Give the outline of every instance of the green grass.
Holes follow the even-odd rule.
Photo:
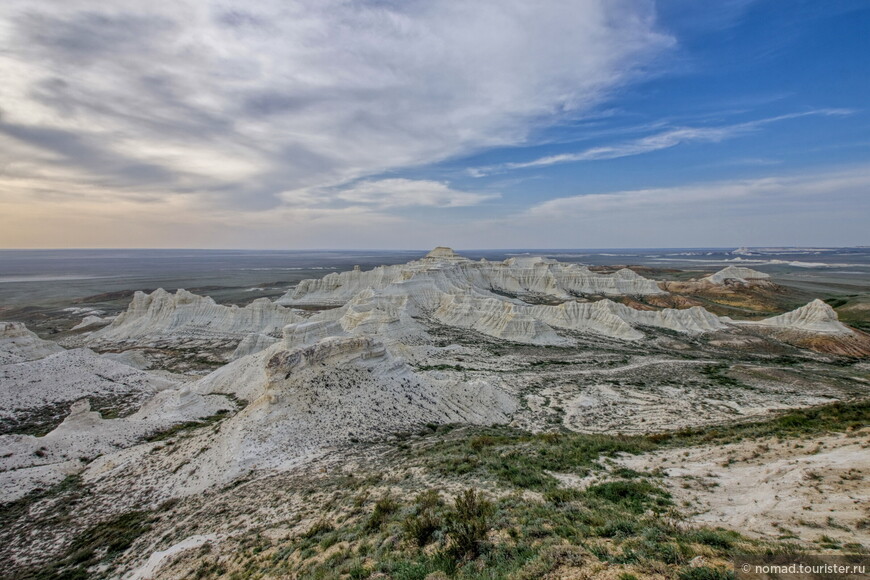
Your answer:
[[[714,443],[721,444],[748,438],[778,437],[787,438],[830,432],[842,432],[870,425],[870,400],[851,402],[840,402],[818,407],[785,412],[763,421],[752,421],[730,425],[684,430],[642,436],[594,435],[564,432],[536,434],[503,427],[467,428],[454,431],[452,436],[444,438],[440,431],[429,436],[435,440],[414,450],[419,461],[428,468],[447,476],[475,476],[493,479],[517,488],[548,492],[558,489],[558,481],[546,472],[572,473],[582,476],[599,467],[599,459],[623,453],[638,454],[664,447],[679,447]],[[616,474],[627,479],[632,479],[642,475],[627,470]]]
[[[492,476],[515,487],[544,491],[555,489],[559,482],[545,471],[584,473],[602,456],[613,456],[619,453],[639,453],[654,449],[656,444],[643,438],[600,435],[584,435],[565,433],[533,434],[511,429],[494,427],[474,430],[474,436],[446,441],[433,448],[428,448],[420,452],[424,463],[429,467],[445,475],[462,475],[472,473]]]
[[[741,423],[726,426],[690,429],[649,436],[650,439],[673,446],[686,446],[704,443],[724,443],[747,439],[775,436],[782,438],[790,438],[832,432],[843,432],[861,428],[870,425],[870,399],[848,402],[837,402],[832,404],[781,413],[767,420]]]
[[[669,506],[667,493],[645,479],[612,485],[602,484],[558,503],[532,500],[518,493],[495,499],[471,488],[446,503],[436,490],[429,490],[406,502],[392,497],[388,511],[383,509],[384,496],[366,506],[356,518],[332,517],[338,523],[327,531],[276,542],[260,554],[251,553],[243,568],[253,576],[290,577],[302,579],[351,578],[364,579],[380,572],[394,579],[424,580],[428,576],[464,580],[479,579],[530,580],[559,573],[560,568],[602,565],[623,572],[624,577],[667,569],[675,579],[698,553],[725,559],[735,552],[746,553],[761,549],[757,543],[730,532],[707,529],[688,529],[670,519],[651,512]],[[415,523],[424,512],[429,515],[424,541],[417,537]],[[710,574],[727,574],[722,570],[709,568]],[[379,522],[377,528],[367,524],[373,517]],[[345,502],[353,503],[354,496],[348,492]]]
[[[214,414],[201,420],[184,422],[156,432],[149,436],[145,441],[154,442],[166,440],[176,436],[182,435],[199,428],[211,425],[229,416],[230,411],[223,409],[218,411]]]
[[[88,570],[98,564],[109,562],[128,549],[138,537],[150,529],[150,512],[132,511],[117,516],[88,528],[74,538],[62,556],[42,566],[20,571],[15,577],[21,580],[53,580],[57,579],[72,580],[97,578],[105,576]]]

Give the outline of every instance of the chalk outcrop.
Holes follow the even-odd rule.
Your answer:
[[[69,404],[84,397],[113,397],[124,399],[126,403],[140,402],[160,390],[175,386],[176,382],[167,378],[148,373],[99,355],[88,349],[75,349],[56,353],[38,360],[0,366],[0,419],[15,419],[18,414],[60,404]]]
[[[853,334],[852,330],[840,322],[836,312],[832,307],[821,300],[816,299],[804,306],[784,314],[759,321],[747,322],[741,322],[741,324],[760,326],[778,330],[800,331],[804,332],[829,335],[844,335]]]
[[[748,268],[735,266],[729,266],[721,270],[702,279],[703,280],[715,285],[734,284],[734,283],[746,285],[769,282],[770,276],[771,275]]]
[[[174,295],[161,288],[149,294],[136,292],[127,310],[119,315],[110,325],[91,334],[88,338],[88,343],[162,344],[166,343],[185,344],[222,340],[237,343],[250,333],[279,336],[284,325],[299,321],[300,317],[291,310],[277,305],[266,298],[257,299],[245,307],[219,305],[210,297],[196,295],[180,288]]]
[[[10,364],[35,360],[63,351],[63,347],[53,342],[41,339],[21,322],[0,322],[0,365]]]
[[[310,343],[328,336],[379,336],[391,342],[419,343],[427,337],[423,319],[449,326],[470,329],[499,339],[536,344],[571,344],[573,340],[560,334],[557,329],[592,333],[624,340],[638,340],[644,336],[637,326],[657,327],[695,335],[725,327],[717,318],[699,307],[683,310],[639,311],[606,299],[593,302],[577,302],[575,297],[582,294],[662,294],[655,283],[625,268],[611,275],[595,273],[583,267],[538,257],[515,257],[498,263],[470,261],[457,255],[448,248],[436,248],[421,260],[404,265],[378,268],[367,272],[354,271],[330,274],[320,280],[302,281],[296,290],[280,300],[293,304],[343,304],[339,308],[322,312],[301,323],[288,326],[284,333],[285,346],[290,347]],[[554,305],[529,302],[562,302]]]
[[[449,248],[438,247],[420,260],[401,265],[383,266],[367,271],[356,270],[329,274],[320,279],[303,280],[291,291],[276,301],[280,304],[300,306],[339,306],[346,303],[363,290],[381,290],[394,283],[416,280],[430,280],[442,289],[446,285],[466,288],[489,293],[494,292],[522,297],[536,297],[557,300],[568,300],[580,295],[602,295],[609,296],[665,294],[655,282],[626,269],[610,274],[596,273],[583,266],[537,257],[515,257],[501,262],[473,261],[458,255]]]
[[[91,331],[105,326],[111,323],[114,317],[102,317],[94,315],[89,315],[84,317],[80,323],[72,328],[73,331],[83,330],[89,330]]]
[[[517,408],[518,402],[502,388],[500,377],[467,381],[460,377],[444,378],[416,371],[377,339],[361,337],[329,337],[311,344],[289,349],[279,342],[262,351],[235,361],[191,385],[191,392],[205,396],[211,393],[224,393],[250,402],[244,409],[222,422],[218,432],[208,434],[209,444],[196,443],[177,452],[176,460],[185,462],[183,470],[164,475],[160,485],[172,487],[175,494],[195,493],[216,483],[229,481],[251,470],[282,468],[326,447],[355,440],[378,440],[402,430],[428,423],[465,422],[475,424],[504,423]],[[98,471],[104,468],[98,459],[93,469]]]

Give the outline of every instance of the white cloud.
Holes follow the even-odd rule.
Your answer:
[[[541,0],[422,1],[269,0],[252,4],[228,0],[116,1],[69,0],[59,3],[7,0],[0,4],[0,68],[5,71],[0,93],[0,131],[5,143],[0,162],[26,172],[35,147],[53,168],[51,178],[42,179],[37,171],[25,176],[33,190],[90,192],[97,197],[194,195],[203,208],[224,207],[254,211],[278,207],[315,189],[355,183],[334,200],[374,205],[375,188],[395,205],[415,203],[454,208],[480,202],[479,194],[438,190],[438,185],[418,183],[410,191],[394,181],[357,182],[388,171],[429,163],[491,146],[523,143],[532,128],[583,112],[601,103],[612,89],[636,77],[643,67],[674,42],[656,30],[652,0]],[[0,175],[0,192],[16,187],[15,182]]]
[[[847,171],[809,175],[777,176],[756,179],[703,183],[674,187],[645,189],[555,198],[529,208],[522,215],[527,218],[554,220],[576,220],[599,219],[603,214],[619,220],[632,214],[651,216],[650,212],[675,216],[684,213],[711,213],[723,218],[728,213],[748,211],[770,216],[769,208],[777,208],[782,214],[806,210],[808,205],[824,209],[826,205],[839,205],[850,199],[853,204],[850,209],[859,211],[867,206],[866,191],[870,184],[870,169],[863,167]]]
[[[497,171],[541,167],[575,162],[612,159],[637,155],[674,147],[678,145],[690,143],[714,143],[748,134],[756,131],[765,125],[785,120],[809,116],[820,115],[829,116],[850,114],[851,110],[839,109],[822,109],[818,110],[783,115],[747,122],[716,127],[675,127],[644,137],[612,145],[589,148],[578,152],[546,156],[526,162],[508,163],[490,167],[476,168],[469,170],[470,176],[481,177]]]
[[[362,181],[338,192],[336,197],[346,202],[361,204],[371,204],[385,208],[417,206],[436,207],[444,208],[473,206],[500,196],[496,194],[481,194],[454,190],[444,183],[428,180],[413,180],[397,178],[374,181]]]

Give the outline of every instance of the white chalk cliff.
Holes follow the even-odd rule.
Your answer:
[[[450,326],[470,329],[500,339],[537,344],[570,344],[572,340],[559,334],[556,329],[587,332],[625,340],[638,340],[644,336],[637,326],[658,327],[694,335],[726,327],[717,317],[698,307],[682,310],[641,311],[605,299],[594,302],[578,302],[571,297],[581,294],[662,294],[655,282],[644,278],[627,269],[608,275],[592,273],[587,268],[537,257],[512,258],[503,262],[473,262],[457,255],[448,248],[437,248],[422,259],[405,265],[384,267],[365,272],[357,271],[330,274],[320,280],[307,280],[300,283],[295,291],[280,299],[283,303],[341,305],[338,309],[324,311],[303,322],[288,326],[283,333],[288,346],[306,344],[333,335],[380,335],[392,341],[413,342],[424,340],[426,330],[419,321],[424,319]],[[533,305],[510,296],[564,301],[557,305]]]
[[[784,314],[758,321],[747,322],[743,321],[738,324],[766,327],[777,330],[799,331],[819,334],[836,335],[842,335],[855,334],[851,329],[839,322],[836,311],[829,305],[819,299],[815,299],[806,305]]]
[[[723,285],[729,282],[734,283],[745,284],[744,285],[762,282],[769,281],[771,275],[748,268],[736,266],[729,266],[721,270],[704,278],[704,280],[716,285]]]
[[[0,322],[0,365],[36,360],[63,351],[62,347],[53,342],[41,339],[21,322]]]
[[[605,295],[610,296],[664,294],[655,281],[645,278],[625,268],[613,274],[594,273],[584,266],[559,262],[539,257],[515,257],[501,262],[473,261],[455,254],[450,248],[439,247],[419,260],[400,265],[381,266],[368,271],[355,270],[341,273],[331,273],[320,279],[303,280],[291,291],[277,300],[278,304],[305,306],[336,306],[343,305],[363,290],[381,290],[392,284],[411,280],[431,279],[439,286],[447,285],[470,288],[480,291],[565,300],[581,295]]]
[[[283,326],[301,319],[290,309],[276,305],[266,298],[260,298],[244,307],[219,305],[210,297],[196,295],[180,288],[174,295],[160,288],[149,294],[136,292],[127,310],[116,317],[110,325],[91,334],[88,338],[88,342],[98,343],[102,342],[117,343],[122,342],[145,343],[149,341],[176,342],[226,339],[238,341],[250,333],[280,336]]]

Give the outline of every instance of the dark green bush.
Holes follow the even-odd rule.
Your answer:
[[[447,528],[450,535],[451,543],[449,549],[450,554],[459,559],[473,559],[480,555],[490,527],[489,519],[493,512],[493,505],[478,492],[473,489],[469,489],[455,497],[454,510],[449,514]]]
[[[380,498],[375,504],[374,510],[367,521],[365,526],[367,530],[379,530],[392,514],[396,512],[400,507],[398,502],[388,494]]]
[[[437,490],[429,490],[419,494],[416,499],[414,513],[403,521],[403,529],[407,538],[422,548],[432,540],[433,535],[443,527],[444,522],[440,512],[444,504]]]

